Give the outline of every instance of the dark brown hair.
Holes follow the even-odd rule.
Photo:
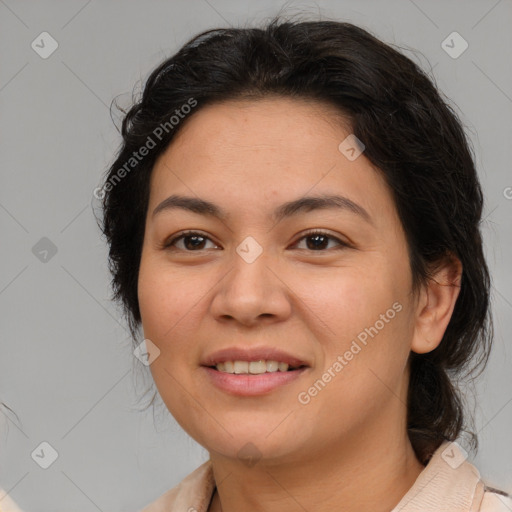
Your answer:
[[[349,122],[353,133],[365,144],[364,156],[378,168],[389,185],[407,238],[414,291],[432,277],[434,269],[447,258],[455,256],[461,261],[463,268],[460,293],[453,314],[440,345],[432,352],[420,355],[411,353],[408,404],[408,432],[418,458],[425,463],[444,440],[455,440],[466,428],[463,403],[454,378],[469,375],[487,363],[492,339],[492,325],[489,307],[490,278],[483,252],[480,228],[483,200],[470,146],[457,115],[421,68],[401,52],[382,42],[360,27],[336,21],[283,21],[278,16],[259,28],[235,28],[208,30],[194,37],[150,74],[141,96],[125,115],[122,124],[122,145],[114,162],[107,171],[101,191],[103,216],[101,228],[109,244],[109,268],[112,274],[113,299],[121,303],[134,341],[141,321],[137,295],[137,281],[149,195],[149,181],[154,163],[186,121],[204,106],[216,102],[279,95],[290,98],[317,100],[329,104]],[[134,151],[151,144],[148,154],[135,163],[131,159]],[[476,436],[470,433],[476,448]],[[194,103],[195,108],[183,108]]]

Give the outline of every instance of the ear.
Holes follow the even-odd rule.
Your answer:
[[[421,288],[417,307],[414,332],[411,347],[412,351],[420,354],[429,352],[435,349],[440,343],[451,318],[459,294],[462,274],[462,263],[453,255],[449,255],[425,285]]]

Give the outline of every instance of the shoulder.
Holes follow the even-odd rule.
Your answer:
[[[392,512],[437,512],[441,511],[460,512],[512,512],[512,498],[505,492],[491,487],[490,482],[484,480],[475,466],[469,462],[467,454],[456,442],[444,442],[433,454],[422,472],[413,485]]]
[[[0,512],[22,512],[18,505],[14,502],[10,496],[4,489],[0,488]]]
[[[486,486],[485,489],[483,498],[480,507],[480,512],[510,512],[512,509],[512,496],[506,492],[490,487]]]
[[[167,491],[154,501],[145,507],[141,512],[166,512],[195,510],[197,512],[206,512],[215,487],[215,482],[210,460],[208,460],[183,479],[179,484]]]

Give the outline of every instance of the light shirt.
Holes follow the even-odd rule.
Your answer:
[[[465,459],[465,455],[457,443],[445,442],[435,451],[430,460],[413,485],[391,512],[512,512],[512,497],[501,491],[489,487],[483,482],[477,469]],[[163,494],[156,500],[144,508],[141,512],[207,512],[215,489],[215,482],[211,462],[208,460],[182,480],[179,484]]]
[[[7,493],[7,492],[0,487],[0,512],[22,512],[21,510]]]

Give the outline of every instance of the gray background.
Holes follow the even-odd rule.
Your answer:
[[[19,420],[7,411],[0,412],[0,484],[25,511],[136,511],[173,486],[208,457],[206,451],[187,436],[165,410],[156,416],[136,410],[145,403],[137,400],[152,380],[134,357],[119,310],[110,301],[107,250],[94,220],[92,194],[121,141],[108,112],[111,100],[117,95],[121,104],[128,106],[133,86],[196,32],[212,27],[244,24],[271,16],[280,10],[284,2],[266,0],[260,2],[216,0],[162,1],[26,1],[0,0],[0,131],[1,151],[0,224],[2,234],[0,276],[1,351],[0,363],[0,398],[17,413]],[[487,202],[483,226],[487,256],[494,276],[493,305],[496,328],[495,348],[487,371],[474,389],[479,403],[474,412],[482,448],[474,460],[484,478],[496,485],[512,490],[512,377],[511,373],[512,281],[509,264],[512,256],[512,177],[510,170],[512,114],[511,1],[351,1],[287,2],[286,13],[308,12],[360,24],[388,42],[416,50],[405,53],[431,71],[442,91],[455,102],[473,143]],[[49,32],[60,46],[51,56],[43,60],[30,46],[43,30]],[[36,464],[30,454],[45,440],[60,454],[46,471]],[[452,31],[458,31],[470,46],[455,60],[440,45]],[[45,256],[41,248],[56,248]]]

